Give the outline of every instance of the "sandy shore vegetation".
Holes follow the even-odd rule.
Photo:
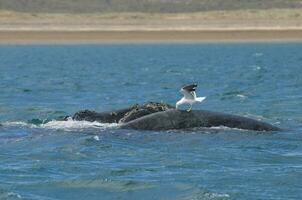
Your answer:
[[[302,9],[270,9],[268,10],[248,10],[226,11],[211,11],[192,13],[159,14],[141,13],[105,13],[83,14],[58,14],[36,13],[25,13],[0,10],[0,30],[194,30],[217,29],[298,29],[302,28]]]
[[[0,10],[0,42],[4,43],[17,42],[23,43],[32,42],[75,42],[94,42],[99,41],[103,42],[152,41],[226,41],[266,40],[297,40],[302,41],[302,9],[271,9],[267,10],[247,10],[225,11],[210,11],[191,13],[175,13],[171,14],[155,13],[105,13],[83,14],[68,14],[28,13]]]

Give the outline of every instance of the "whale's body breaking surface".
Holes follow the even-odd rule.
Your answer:
[[[181,110],[170,109],[166,111],[154,113],[134,120],[127,123],[121,125],[122,128],[126,128],[146,130],[159,130],[182,129],[200,127],[212,127],[225,126],[225,127],[242,129],[260,131],[275,131],[280,130],[279,128],[264,122],[244,117],[233,115],[203,110],[197,110],[189,112]]]
[[[279,131],[281,129],[268,123],[245,117],[229,114],[222,113],[203,110],[194,110],[190,112],[174,109],[173,107],[166,104],[150,102],[142,105],[137,105],[124,109],[107,112],[98,113],[94,111],[85,110],[75,113],[73,117],[74,120],[96,121],[104,123],[118,123],[120,128],[143,130],[162,130],[183,129],[201,127],[212,127],[225,126],[225,127],[242,129],[260,131]]]

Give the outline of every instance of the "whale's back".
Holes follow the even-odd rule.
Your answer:
[[[249,118],[228,114],[203,110],[196,110],[189,112],[181,110],[170,109],[166,111],[150,114],[121,125],[122,128],[127,128],[143,130],[159,130],[182,129],[198,127],[211,127],[224,126],[232,128],[245,129],[249,130],[264,131],[276,131],[280,130],[279,128],[270,124],[264,122]]]

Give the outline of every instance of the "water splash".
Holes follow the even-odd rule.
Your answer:
[[[70,119],[66,120],[68,121],[60,121],[54,120],[40,125],[41,128],[52,129],[61,129],[66,131],[73,130],[78,130],[94,128],[95,129],[104,129],[117,127],[117,124],[115,123],[101,123],[96,121],[92,122],[86,121],[77,121]]]
[[[47,129],[57,130],[72,131],[76,131],[89,129],[93,129],[104,130],[110,128],[116,128],[118,125],[115,123],[101,123],[96,121],[92,122],[86,121],[77,121],[70,118],[65,121],[56,120],[52,120],[45,123],[39,124],[34,124],[20,121],[12,122],[5,122],[1,124],[5,127],[20,127],[31,128],[35,128],[40,129],[38,128]]]
[[[28,122],[19,121],[13,121],[9,122],[4,122],[0,124],[4,127],[21,127],[36,128],[37,126],[38,125],[27,123]]]

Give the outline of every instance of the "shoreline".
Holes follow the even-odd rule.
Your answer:
[[[141,12],[120,13],[27,13],[4,10],[0,10],[0,44],[11,43],[23,44],[34,43],[140,43],[144,42],[151,43],[155,42],[160,43],[191,42],[271,42],[302,41],[302,8],[295,9],[241,10],[219,11],[211,11],[188,13],[139,13]]]
[[[54,43],[145,43],[143,42],[149,43],[158,42],[162,43],[187,42],[296,42],[302,42],[302,29],[258,29],[216,29],[202,30],[124,30],[120,31],[114,30],[104,30],[106,31],[98,30],[0,30],[0,44],[9,44]]]

